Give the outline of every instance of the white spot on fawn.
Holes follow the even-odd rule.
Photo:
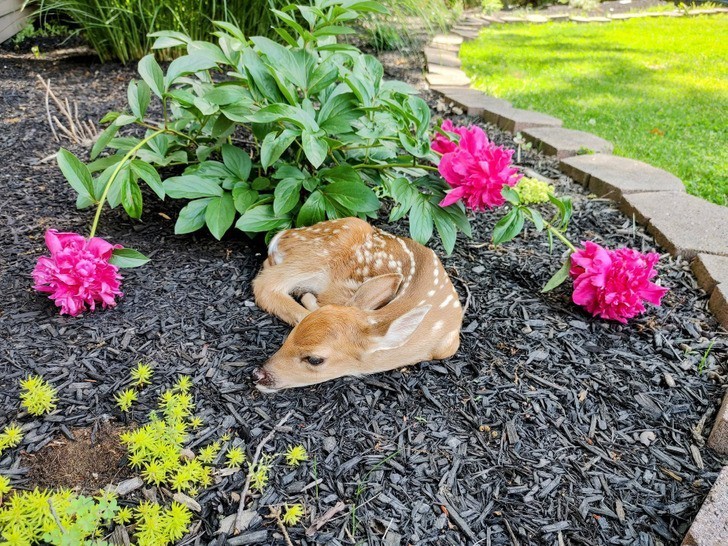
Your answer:
[[[432,330],[434,332],[436,332],[440,330],[444,324],[444,321],[440,320],[433,325]]]
[[[457,298],[453,303],[453,307],[455,308],[459,308],[461,305],[459,300]]]
[[[439,307],[442,308],[446,307],[453,299],[453,297],[451,294],[446,297],[446,298],[440,305]]]
[[[427,294],[428,298],[429,297],[435,296],[434,295],[436,291],[434,290],[430,290]]]

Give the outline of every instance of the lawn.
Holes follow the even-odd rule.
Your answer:
[[[654,18],[585,25],[566,23],[539,25],[496,25],[483,30],[477,40],[462,44],[461,55],[464,69],[478,88],[491,95],[510,100],[517,107],[537,110],[560,117],[567,127],[592,132],[613,142],[616,154],[642,160],[671,172],[683,180],[689,192],[723,205],[728,205],[728,42],[728,16],[718,15],[686,18]]]

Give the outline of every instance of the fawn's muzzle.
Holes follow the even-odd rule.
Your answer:
[[[271,374],[261,367],[253,369],[252,375],[255,382],[257,386],[261,387],[272,387],[274,383],[274,380]]]

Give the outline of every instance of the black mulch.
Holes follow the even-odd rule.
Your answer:
[[[160,214],[177,212],[178,205],[147,198],[143,221],[135,223],[116,211],[104,213],[99,235],[152,255],[150,265],[125,273],[124,298],[116,309],[75,318],[61,317],[48,300],[30,290],[30,271],[42,252],[45,228],[86,232],[93,213],[74,209],[75,196],[53,164],[39,161],[57,150],[46,126],[41,94],[34,81],[35,72],[52,79],[59,94],[77,98],[84,114],[95,120],[109,109],[123,107],[131,68],[99,64],[88,58],[31,61],[0,56],[0,181],[0,238],[0,426],[18,418],[26,433],[21,450],[35,453],[64,429],[95,424],[110,417],[125,422],[111,400],[138,360],[156,362],[155,389],[147,389],[132,419],[143,420],[159,389],[183,372],[194,376],[196,400],[205,425],[191,443],[200,446],[228,430],[245,441],[249,454],[279,418],[293,410],[290,429],[273,438],[275,452],[302,442],[312,459],[294,470],[279,462],[264,496],[255,496],[251,508],[265,517],[267,504],[303,502],[307,508],[306,525],[342,500],[348,506],[311,538],[298,525],[290,529],[295,544],[352,544],[352,514],[356,506],[356,542],[372,544],[678,544],[717,475],[722,461],[703,445],[722,395],[728,348],[685,261],[664,257],[659,266],[661,281],[671,289],[662,306],[625,326],[592,319],[571,303],[566,286],[544,296],[538,291],[559,265],[559,251],[550,255],[544,237],[531,233],[499,249],[487,244],[496,214],[483,214],[474,219],[474,240],[459,239],[455,254],[443,259],[463,298],[470,297],[460,352],[453,358],[362,379],[345,379],[270,396],[251,389],[250,372],[280,345],[289,328],[254,306],[250,283],[263,259],[264,247],[237,234],[217,243],[208,234],[174,237],[173,223]],[[569,232],[570,238],[651,250],[654,241],[606,201],[592,198],[558,173],[555,162],[529,151],[522,163],[559,180],[557,190],[575,195],[575,215]],[[274,525],[263,518],[236,540],[214,535],[222,517],[235,512],[244,474],[237,472],[197,497],[204,509],[189,544],[283,543]],[[18,380],[32,371],[48,377],[62,393],[58,411],[41,420],[18,415]],[[30,486],[17,448],[0,455],[0,471],[20,487]],[[391,75],[407,76],[416,65],[392,55],[386,57]],[[511,136],[488,127],[496,142],[511,144]],[[384,226],[403,234],[405,225]]]

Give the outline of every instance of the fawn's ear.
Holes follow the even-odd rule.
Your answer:
[[[355,307],[364,310],[375,310],[390,302],[396,294],[403,279],[402,275],[395,273],[391,273],[371,278],[363,283],[349,301],[347,306]]]
[[[413,309],[391,322],[384,336],[378,339],[375,346],[374,351],[394,349],[403,345],[414,333],[432,307],[431,305],[423,305]]]

